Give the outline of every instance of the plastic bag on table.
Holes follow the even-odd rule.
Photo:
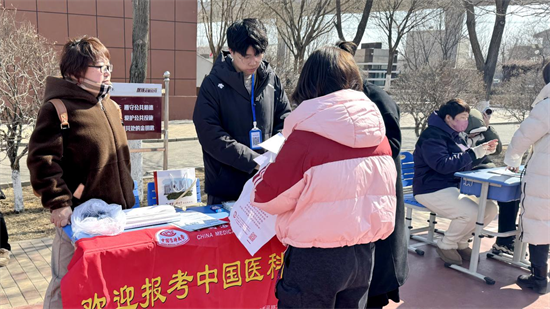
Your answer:
[[[106,235],[111,236],[119,234],[123,232],[126,224],[126,216],[120,205],[114,204],[108,204],[104,201],[99,199],[91,199],[76,207],[73,212],[71,217],[73,237],[78,238],[79,234],[100,235]]]

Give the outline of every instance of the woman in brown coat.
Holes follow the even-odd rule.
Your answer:
[[[56,233],[52,247],[52,277],[45,297],[44,308],[62,308],[60,283],[74,252],[74,246],[61,228],[70,223],[71,212],[75,207],[92,198],[101,199],[108,203],[120,204],[123,209],[132,207],[135,201],[133,194],[133,181],[131,177],[129,149],[124,128],[121,123],[119,107],[108,95],[112,87],[110,81],[112,69],[109,51],[97,38],[85,37],[68,41],[63,48],[60,66],[62,78],[47,77],[44,102],[40,110],[36,125],[29,142],[29,153],[27,161],[34,191],[40,196],[43,206],[51,210],[51,221],[56,227]],[[67,109],[68,125],[63,125],[54,106],[50,101],[59,98]]]

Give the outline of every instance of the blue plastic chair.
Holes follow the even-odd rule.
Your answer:
[[[411,238],[420,242],[413,245],[407,243],[409,251],[417,253],[419,255],[424,255],[424,251],[418,248],[419,247],[428,244],[435,245],[434,238],[435,233],[443,233],[434,228],[437,223],[436,218],[436,214],[415,200],[412,191],[412,185],[414,174],[414,162],[412,153],[408,152],[401,152],[401,178],[403,186],[404,197],[404,201],[406,209],[406,214],[405,219],[407,228],[406,230],[408,242]],[[428,220],[428,226],[414,229],[412,223],[413,210],[418,211],[429,212],[430,216]],[[427,236],[414,235],[416,234],[426,232],[428,232]]]
[[[157,198],[155,188],[155,184],[154,182],[151,182],[147,183],[147,202],[149,206],[156,205],[157,205]]]
[[[138,185],[137,181],[134,180],[134,185],[133,194],[135,198],[135,204],[131,207],[134,208],[140,207],[140,202],[138,189]]]

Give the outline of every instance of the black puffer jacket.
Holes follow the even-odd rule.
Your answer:
[[[249,132],[252,128],[253,118],[251,104],[251,97],[244,85],[244,74],[235,70],[229,52],[223,52],[217,59],[212,70],[202,83],[195,107],[193,118],[198,137],[202,147],[205,170],[205,191],[209,194],[225,200],[236,200],[239,196],[246,181],[254,175],[256,163],[252,160],[262,151],[257,152],[249,148],[250,144]],[[267,62],[263,61],[257,71],[254,90],[256,115],[258,128],[262,131],[264,141],[283,129],[284,118],[290,113],[290,105],[279,79]]]
[[[409,271],[407,261],[407,241],[405,231],[403,189],[401,181],[401,161],[400,157],[401,143],[400,116],[399,108],[393,99],[383,90],[377,86],[368,82],[364,82],[364,92],[371,101],[377,105],[383,118],[386,130],[386,136],[390,143],[393,158],[397,169],[398,177],[396,184],[396,211],[394,232],[387,238],[383,240],[376,241],[375,262],[371,284],[369,290],[369,303],[373,300],[372,296],[379,296],[388,293],[388,296],[384,295],[382,299],[386,297],[397,302],[400,300],[395,298],[398,294],[394,291],[404,284],[408,276]],[[373,306],[381,305],[377,303]]]

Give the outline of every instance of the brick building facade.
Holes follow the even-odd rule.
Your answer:
[[[37,29],[39,34],[52,42],[59,51],[68,38],[84,35],[97,36],[109,49],[111,56],[111,62],[114,66],[112,82],[128,82],[132,48],[132,0],[0,0],[0,5],[10,9],[17,9],[17,18],[31,22]],[[191,119],[196,97],[196,44],[197,22],[197,0],[151,0],[149,49],[147,83],[163,84],[163,73],[168,70],[171,74],[170,89],[170,119]]]

